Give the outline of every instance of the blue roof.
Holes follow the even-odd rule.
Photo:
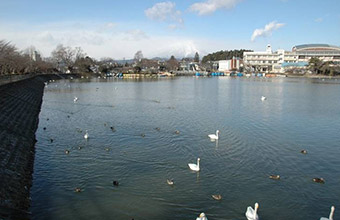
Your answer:
[[[282,62],[282,67],[301,67],[308,66],[308,62],[302,62],[292,63],[284,62],[283,64]]]

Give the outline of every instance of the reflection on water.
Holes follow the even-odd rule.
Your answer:
[[[331,204],[339,208],[340,188],[340,147],[340,104],[339,100],[340,84],[334,80],[227,78],[187,78],[133,81],[112,80],[60,81],[46,87],[38,128],[32,193],[32,219],[194,219],[203,211],[209,219],[245,219],[246,208],[256,202],[260,203],[259,214],[261,219],[316,219],[328,215]],[[191,172],[187,164],[195,161],[200,156],[200,172]],[[212,142],[208,136],[219,129],[220,140]],[[312,181],[315,176],[325,178],[326,184],[319,184]],[[223,198],[220,202],[211,198],[212,194],[221,194]],[[267,177],[273,174],[280,175],[281,180],[272,180]],[[167,185],[166,179],[174,179],[174,187]],[[90,139],[84,140],[85,130],[89,132]],[[308,151],[307,155],[300,154],[301,148]],[[261,101],[261,95],[268,97],[266,101]],[[114,186],[112,181],[118,181],[120,186]],[[78,186],[82,192],[74,192]],[[72,102],[76,95],[78,102]]]

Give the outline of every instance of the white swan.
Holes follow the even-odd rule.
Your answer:
[[[264,96],[262,96],[261,99],[261,101],[265,101],[267,98]]]
[[[77,102],[78,101],[78,97],[75,96],[74,98],[74,102]]]
[[[333,206],[331,207],[331,211],[329,217],[330,218],[321,217],[320,220],[333,220],[333,218],[335,207]]]
[[[89,137],[88,131],[86,129],[86,132],[84,136],[85,139],[88,139]]]
[[[218,136],[219,132],[219,129],[218,131],[217,129],[216,134],[210,134],[208,135],[210,139],[214,140],[218,140],[219,138],[219,134]]]
[[[208,220],[208,219],[205,214],[205,213],[202,212],[199,216],[199,217],[196,218],[196,220]]]
[[[250,206],[249,205],[245,214],[248,220],[258,220],[259,218],[257,212],[259,206],[258,203],[255,203],[255,210]]]
[[[200,158],[197,159],[197,164],[195,164],[189,163],[188,165],[191,170],[196,171],[200,171],[200,165],[199,167]]]

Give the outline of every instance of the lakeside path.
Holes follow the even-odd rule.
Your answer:
[[[44,82],[53,79],[58,79],[61,77],[54,75],[43,75],[0,86],[0,219],[29,219],[29,215],[28,211],[30,206],[30,190],[32,183],[32,178],[36,140],[35,135],[38,125],[44,89]]]

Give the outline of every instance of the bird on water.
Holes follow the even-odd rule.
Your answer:
[[[196,218],[196,220],[208,220],[208,219],[205,214],[205,213],[202,212],[199,216],[199,217]]]
[[[257,211],[259,207],[258,203],[255,203],[255,209],[254,209],[250,206],[249,205],[245,214],[248,220],[258,220],[259,218],[258,213],[257,215]]]
[[[197,164],[189,163],[188,165],[191,170],[196,171],[200,171],[200,158],[197,158]]]
[[[333,206],[331,207],[331,211],[329,217],[330,218],[322,217],[321,216],[320,220],[333,220],[334,210],[335,212],[335,207]]]

